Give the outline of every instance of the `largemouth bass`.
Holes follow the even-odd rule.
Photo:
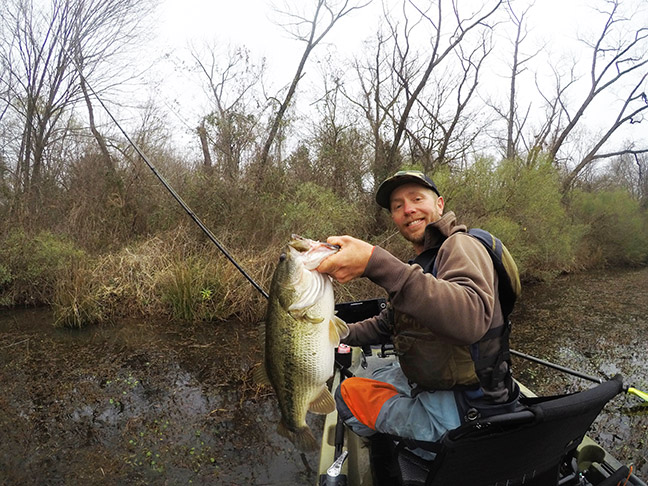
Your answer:
[[[255,375],[258,382],[270,384],[274,388],[282,417],[277,432],[290,439],[299,449],[306,451],[315,449],[319,446],[306,422],[307,411],[324,414],[335,411],[335,402],[325,384],[334,372],[334,349],[338,346],[340,338],[348,335],[348,328],[345,323],[334,315],[334,298],[331,278],[315,270],[324,258],[338,251],[338,247],[292,235],[292,239],[282,252],[272,280],[266,317],[265,332],[264,361]]]

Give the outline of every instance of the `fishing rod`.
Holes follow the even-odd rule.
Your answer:
[[[117,120],[83,75],[81,68],[71,55],[65,51],[77,70],[81,80],[88,88],[124,136],[129,143],[153,173],[183,209],[199,227],[210,240],[239,271],[261,294],[264,298],[269,299],[269,295],[263,289],[238,263],[201,220],[174,189],[166,179],[156,168],[146,155],[130,137]]]
[[[589,375],[554,363],[511,349],[510,350],[511,354],[522,358],[566,373],[574,376],[600,384],[604,382],[602,378]],[[626,393],[635,395],[640,398],[645,402],[648,402],[648,393],[642,391],[630,386],[624,386],[624,390]]]

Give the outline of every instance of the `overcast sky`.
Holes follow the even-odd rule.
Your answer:
[[[192,44],[197,46],[201,42],[215,42],[220,45],[246,46],[254,59],[265,58],[273,88],[277,89],[288,84],[292,79],[303,50],[303,44],[294,40],[272,20],[278,18],[273,9],[273,4],[281,6],[283,1],[257,0],[163,0],[156,25],[156,54],[178,54]],[[544,55],[561,56],[568,52],[577,53],[582,47],[576,37],[600,30],[601,22],[595,22],[590,2],[583,0],[536,0],[529,23],[530,37],[524,44],[529,52],[544,42],[550,42],[551,48],[545,50]],[[362,52],[362,42],[376,32],[382,7],[380,0],[374,0],[371,6],[342,19],[326,37],[327,49],[332,49],[343,59]],[[194,125],[197,114],[204,99],[198,84],[190,84],[181,69],[171,74],[163,68],[163,74],[157,73],[164,85],[158,92],[159,99],[169,107],[173,105],[179,121],[186,123],[189,128]],[[511,49],[500,51],[502,68],[499,73],[493,71],[490,78],[494,92],[506,93],[497,85],[506,80],[509,59],[505,57]],[[326,49],[320,45],[307,65],[307,75],[313,76],[312,62]],[[530,0],[515,0],[516,10],[521,11]],[[480,0],[465,0],[459,5],[467,6],[484,3]],[[395,5],[401,4],[400,0],[387,0]],[[304,78],[302,85],[309,82]]]

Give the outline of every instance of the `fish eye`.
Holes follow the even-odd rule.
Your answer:
[[[286,259],[286,254],[285,252],[280,254],[279,261],[282,262]]]

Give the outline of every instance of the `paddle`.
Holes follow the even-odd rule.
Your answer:
[[[597,383],[603,383],[604,379],[597,377],[591,376],[569,368],[545,360],[511,349],[510,352],[514,355],[525,359],[572,375],[578,377]],[[624,391],[629,394],[633,394],[641,399],[645,402],[648,402],[648,393],[644,392],[633,387],[624,387]]]

